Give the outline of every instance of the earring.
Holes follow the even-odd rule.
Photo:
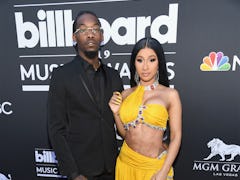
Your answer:
[[[101,47],[105,45],[105,43],[103,39],[100,44]]]
[[[77,44],[77,42],[75,41],[73,41],[73,46],[76,46]]]
[[[158,82],[159,82],[159,72],[158,70],[155,76],[155,81]]]
[[[137,72],[135,72],[134,79],[137,85],[138,83],[139,85],[139,76]]]

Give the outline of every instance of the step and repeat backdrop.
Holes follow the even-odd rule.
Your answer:
[[[240,0],[194,0],[190,1],[184,0],[106,0],[84,1],[45,0],[41,1],[20,0],[0,1],[0,17],[1,21],[0,36],[0,144],[0,180],[47,180],[63,178],[59,173],[55,155],[48,140],[46,114],[46,104],[50,74],[54,68],[72,60],[75,54],[72,44],[72,22],[77,13],[81,10],[92,10],[98,15],[104,30],[104,44],[99,55],[106,64],[118,70],[123,80],[125,88],[129,88],[129,80],[130,76],[129,65],[130,54],[133,46],[140,38],[147,36],[155,37],[162,44],[165,51],[169,76],[171,87],[178,90],[182,99],[183,111],[183,136],[181,149],[174,166],[176,180],[240,180],[240,174],[240,69]]]

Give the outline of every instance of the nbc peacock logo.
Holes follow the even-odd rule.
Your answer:
[[[229,71],[231,67],[231,65],[229,63],[229,58],[228,56],[224,56],[223,52],[211,52],[210,51],[209,56],[205,56],[203,59],[203,63],[200,66],[201,71]]]

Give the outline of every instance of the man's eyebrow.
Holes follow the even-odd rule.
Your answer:
[[[78,27],[81,26],[85,26],[87,25],[82,23],[78,25]],[[96,22],[93,26],[100,26],[100,24]]]

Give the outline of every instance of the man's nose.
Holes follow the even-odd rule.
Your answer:
[[[95,34],[93,28],[88,28],[86,32],[88,37],[93,37]]]

